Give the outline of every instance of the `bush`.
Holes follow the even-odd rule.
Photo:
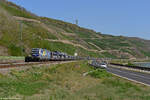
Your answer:
[[[129,61],[127,65],[130,66],[134,66],[136,65],[130,62]]]
[[[19,8],[14,5],[16,4],[11,3],[11,4],[7,2],[0,2],[0,6],[6,10],[10,13],[15,16],[17,16],[29,18],[36,18],[35,15],[32,14],[26,11],[25,10],[25,9],[20,8],[19,10]],[[12,4],[13,4],[13,5],[12,6]],[[22,10],[21,11],[21,9],[22,9]]]
[[[22,55],[22,51],[21,47],[19,47],[13,44],[10,44],[8,47],[9,53],[13,56],[18,56]]]
[[[102,69],[99,69],[94,71],[90,73],[89,74],[89,75],[95,78],[102,78],[107,77],[111,77],[111,74],[107,73],[106,70]]]

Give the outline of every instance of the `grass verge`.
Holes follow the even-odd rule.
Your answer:
[[[23,60],[26,59],[22,56],[0,56],[0,60]]]
[[[84,61],[80,61],[78,62],[74,62],[63,64],[53,65],[50,67],[46,66],[40,67],[33,67],[22,71],[12,70],[9,76],[0,75],[0,97],[15,97],[20,98],[24,100],[149,100],[150,98],[150,88],[145,86],[134,83],[132,83],[126,80],[119,78],[108,73],[104,70],[98,69],[100,70],[95,70]],[[83,76],[83,73],[88,72],[89,72],[92,71],[94,72],[88,74],[87,76]]]

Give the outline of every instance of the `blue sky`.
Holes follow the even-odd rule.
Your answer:
[[[79,20],[79,26],[84,27],[92,29],[98,32],[101,32],[107,34],[118,35],[129,36],[145,38],[150,40],[150,0],[8,0],[22,6],[31,12],[32,12],[40,16],[44,16],[61,20],[73,23],[75,23],[76,18],[77,19]]]

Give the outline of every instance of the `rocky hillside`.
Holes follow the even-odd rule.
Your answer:
[[[103,57],[116,58],[142,58],[148,56],[150,57],[150,41],[141,39],[139,38],[132,38],[120,36],[117,36],[105,35],[99,32],[96,32],[93,30],[88,29],[77,26],[77,25],[49,18],[36,16],[36,15],[31,13],[25,9],[10,2],[8,2],[4,0],[0,0],[0,55],[11,55],[16,56],[25,55],[29,54],[31,48],[44,48],[48,49],[52,51],[56,50],[60,51],[65,52],[72,55],[76,52],[81,56]]]

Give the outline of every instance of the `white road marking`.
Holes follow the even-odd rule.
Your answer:
[[[141,82],[131,79],[129,79],[129,78],[118,75],[111,72],[110,73],[121,78],[123,78],[136,83],[142,84],[146,86],[149,86],[150,88],[150,85],[145,83]],[[109,72],[109,71],[108,70],[108,72]]]
[[[127,72],[124,72],[117,69],[114,70],[122,73],[125,73],[137,76],[143,78],[150,80],[150,78],[139,75]]]
[[[125,67],[115,66],[111,65],[111,67],[118,68],[122,69],[129,70],[137,72],[141,72],[150,74],[150,71],[143,70],[132,68]]]

